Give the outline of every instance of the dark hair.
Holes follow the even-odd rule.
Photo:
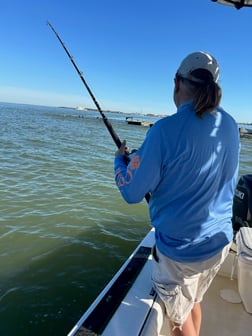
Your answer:
[[[192,104],[198,116],[201,117],[204,113],[212,111],[214,108],[218,107],[222,96],[222,91],[219,85],[215,82],[214,82],[212,74],[208,70],[202,69],[198,69],[191,72],[191,74],[197,81],[187,79],[182,77],[178,74],[177,76],[183,81],[192,95],[193,96],[193,100]]]

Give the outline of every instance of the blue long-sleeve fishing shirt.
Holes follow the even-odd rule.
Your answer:
[[[141,201],[147,193],[151,194],[149,209],[152,224],[155,228],[156,244],[161,253],[174,260],[181,262],[194,262],[204,260],[211,257],[232,240],[233,234],[231,220],[233,195],[238,172],[239,144],[239,136],[237,124],[230,115],[221,109],[217,109],[210,113],[204,114],[202,118],[197,117],[189,101],[179,107],[177,113],[162,119],[155,123],[149,131],[142,145],[127,166],[122,155],[116,156],[114,163],[116,183],[124,199],[129,203],[136,203]]]

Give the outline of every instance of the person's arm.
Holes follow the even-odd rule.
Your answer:
[[[126,202],[131,203],[137,203],[143,200],[144,196],[155,189],[160,180],[162,169],[161,140],[159,129],[154,125],[149,132],[142,146],[133,154],[129,163],[127,164],[124,156],[126,143],[123,141],[121,148],[116,153],[114,164],[116,184]]]

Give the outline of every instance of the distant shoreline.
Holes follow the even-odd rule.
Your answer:
[[[7,102],[1,101],[0,104],[10,104],[29,105],[40,106],[47,107],[62,108],[71,110],[86,111],[91,111],[99,113],[99,112],[97,109],[79,106],[75,107],[63,106],[52,106],[37,104],[20,103],[14,102]],[[157,118],[161,118],[169,116],[170,115],[151,114],[152,113],[144,114],[136,112],[125,112],[108,110],[104,110],[103,112],[116,113],[125,115],[142,116],[153,117]],[[252,122],[237,122],[238,125],[245,125],[252,126]]]
[[[114,113],[126,115],[140,115],[150,117],[160,117],[160,118],[168,116],[169,115],[165,115],[153,114],[151,113],[145,114],[134,112],[125,112],[119,111],[107,110],[103,110],[103,112]],[[85,112],[86,111],[96,112],[99,113],[99,111],[97,109],[85,107],[79,106],[75,107],[57,106],[60,108],[71,109]]]
[[[103,112],[115,113],[125,115],[134,115],[139,116],[139,115],[143,116],[161,118],[169,116],[170,115],[166,115],[152,114],[151,113],[145,114],[135,112],[129,113],[131,112],[125,112],[109,110],[104,110]],[[71,107],[59,106],[59,108],[71,109],[85,112],[86,111],[96,112],[99,113],[99,112],[97,109],[85,107]],[[252,126],[252,122],[237,122],[238,125],[247,125]]]

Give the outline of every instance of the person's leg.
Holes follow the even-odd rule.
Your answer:
[[[194,306],[191,313],[192,314],[192,318],[194,325],[196,333],[197,336],[201,335],[200,334],[201,322],[202,318],[201,305],[199,302],[196,302],[194,305]]]
[[[190,313],[185,321],[182,326],[179,325],[171,321],[170,322],[170,334],[168,335],[175,336],[198,336],[198,334],[196,332],[192,316],[192,313]]]
[[[201,308],[200,303],[195,303],[195,304],[192,310],[188,316],[186,320],[182,326],[180,326],[177,324],[170,321],[170,335],[173,336],[198,336],[200,335],[201,317]]]

